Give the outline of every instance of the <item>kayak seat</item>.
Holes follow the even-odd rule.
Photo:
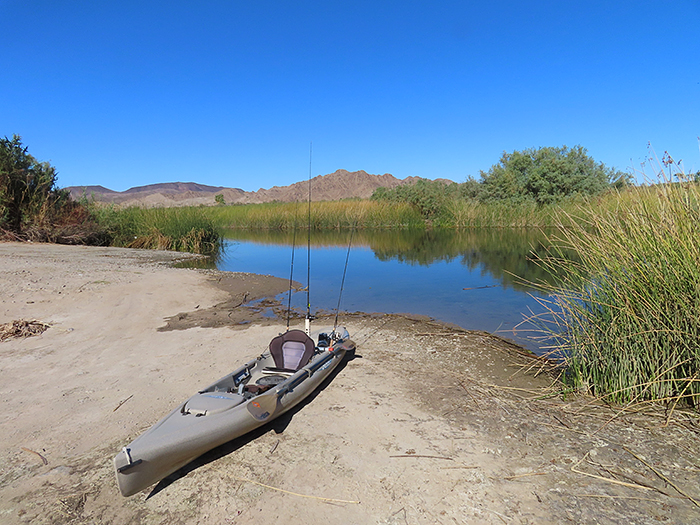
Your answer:
[[[201,392],[192,397],[187,401],[182,410],[182,414],[192,414],[196,416],[202,416],[219,413],[236,406],[242,403],[245,398],[237,393],[219,392]]]
[[[315,349],[315,345],[312,339],[304,332],[300,330],[288,330],[288,331],[272,339],[270,343],[269,348],[276,367],[266,369],[265,371],[277,373],[283,372],[292,373],[307,365],[313,355]]]

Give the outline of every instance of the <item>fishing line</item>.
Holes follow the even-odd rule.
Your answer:
[[[293,235],[293,239],[291,255],[290,274],[288,296],[288,305],[286,325],[287,330],[289,330],[291,311],[291,302],[293,282],[293,271],[295,248],[295,244],[297,225],[297,214],[298,204],[294,209]]]
[[[357,220],[351,231],[348,246],[341,284],[338,301],[336,309],[335,321],[334,322],[333,333],[336,330],[338,322],[338,317],[342,294],[344,289],[344,285],[351,247],[353,235],[356,228]]]

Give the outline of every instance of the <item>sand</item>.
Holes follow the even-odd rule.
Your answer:
[[[340,524],[585,523],[700,523],[700,464],[697,416],[676,411],[667,427],[663,411],[623,416],[584,395],[559,396],[537,360],[524,357],[521,349],[489,334],[461,330],[424,318],[376,314],[347,314],[340,317],[358,345],[357,357],[344,364],[333,380],[307,403],[248,436],[219,447],[161,483],[128,499],[119,494],[110,463],[116,452],[187,397],[266,349],[269,340],[285,329],[274,294],[284,291],[288,283],[275,277],[173,268],[173,263],[191,256],[162,252],[36,244],[0,243],[0,325],[19,320],[36,320],[49,326],[42,334],[0,341],[0,391],[2,402],[0,453],[0,524],[51,523],[255,524],[272,522]],[[332,319],[318,319],[315,327],[332,326]]]

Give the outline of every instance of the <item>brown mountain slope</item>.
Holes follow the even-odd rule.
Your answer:
[[[303,181],[287,186],[281,187],[277,186],[252,192],[247,192],[237,188],[214,187],[190,182],[163,183],[131,188],[123,192],[118,192],[99,186],[75,186],[66,188],[75,200],[84,196],[101,203],[110,203],[125,206],[162,207],[196,205],[215,205],[215,195],[221,194],[227,204],[239,203],[244,204],[277,201],[287,202],[302,201],[308,199],[309,181]],[[338,170],[331,174],[314,177],[311,181],[311,198],[315,201],[337,200],[347,198],[369,198],[378,187],[392,188],[417,181],[417,176],[399,180],[390,174],[374,175],[361,171],[349,172],[345,170]]]
[[[418,178],[412,177],[402,180],[396,178],[389,174],[379,175],[369,174],[362,170],[354,172],[349,172],[345,170],[338,170],[331,174],[314,177],[311,181],[311,197],[313,201],[321,201],[338,200],[346,198],[369,198],[376,189],[380,187],[392,188],[402,184],[415,182]],[[302,201],[308,199],[309,181],[301,181],[289,186],[281,187],[276,186],[269,189],[261,189],[246,195],[247,200],[240,202],[260,202],[281,201],[285,202]]]

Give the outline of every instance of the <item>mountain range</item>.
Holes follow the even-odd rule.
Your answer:
[[[100,203],[118,204],[122,206],[165,207],[216,204],[216,196],[221,194],[226,204],[249,204],[275,201],[288,202],[308,200],[309,181],[303,181],[286,186],[275,186],[271,188],[248,192],[238,188],[218,187],[189,182],[162,183],[136,187],[120,192],[111,190],[102,186],[72,186],[66,188],[74,199],[86,197]],[[326,175],[320,175],[311,179],[311,200],[316,201],[328,201],[349,198],[369,198],[378,187],[392,188],[405,184],[415,183],[420,178],[410,177],[399,179],[390,174],[378,175],[369,174],[364,171],[349,172],[341,169]]]

